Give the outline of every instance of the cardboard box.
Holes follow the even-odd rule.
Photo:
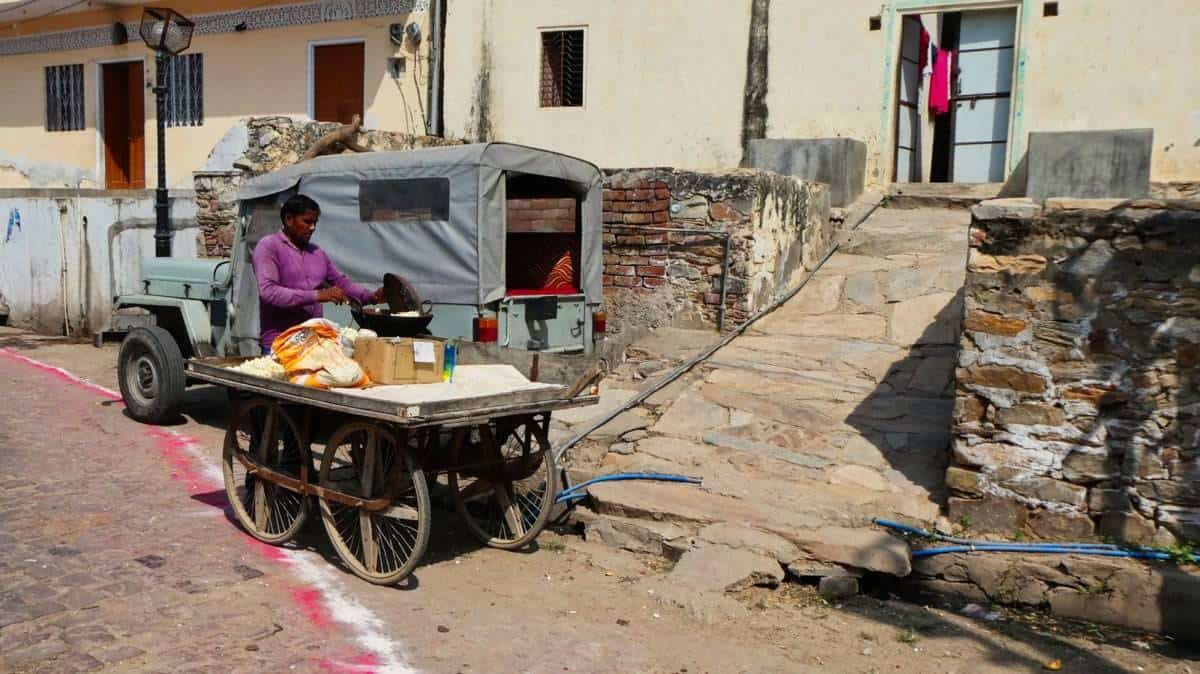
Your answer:
[[[444,340],[433,338],[412,338],[383,337],[379,338],[359,338],[355,342],[353,359],[362,367],[373,383],[378,385],[441,383],[444,360]]]

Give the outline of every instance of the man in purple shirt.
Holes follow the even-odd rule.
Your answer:
[[[383,288],[372,291],[353,283],[336,267],[323,250],[309,242],[320,216],[320,206],[308,196],[296,195],[288,199],[281,209],[282,230],[261,239],[253,250],[252,263],[258,284],[260,300],[260,340],[264,353],[269,352],[273,341],[281,332],[308,319],[322,316],[322,303],[329,302],[340,304],[351,298],[361,304],[380,303],[383,298]]]

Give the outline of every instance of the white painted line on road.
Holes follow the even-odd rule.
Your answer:
[[[357,644],[366,651],[366,657],[356,658],[354,662],[326,661],[336,672],[375,672],[381,674],[416,674],[401,655],[400,644],[383,633],[383,620],[345,592],[341,582],[323,559],[314,559],[315,554],[282,548],[270,548],[278,553],[271,557],[284,563],[307,584],[315,588],[325,609],[333,619],[349,628]],[[197,488],[196,481],[202,479],[207,483],[204,488],[224,491],[224,476],[220,467],[211,462],[196,438],[167,429],[156,429],[147,435],[167,445],[167,457],[177,448],[183,448],[197,464],[199,470],[186,477],[193,489]],[[69,383],[108,397],[120,399],[119,393],[81,378],[63,369],[19,354],[9,349],[0,349],[0,356],[32,367]]]

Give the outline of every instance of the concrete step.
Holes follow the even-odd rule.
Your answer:
[[[968,209],[981,201],[997,198],[1003,190],[1004,183],[897,183],[890,187],[884,199],[885,207],[893,209],[937,208],[935,209]]]

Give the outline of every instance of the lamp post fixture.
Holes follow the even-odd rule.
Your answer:
[[[165,8],[146,8],[143,13],[139,33],[144,42],[156,55],[156,83],[153,89],[156,99],[157,169],[157,184],[155,200],[156,225],[154,234],[156,257],[170,257],[172,235],[169,223],[169,207],[166,180],[165,136],[166,96],[167,92],[166,69],[168,60],[189,48],[195,24],[174,10]]]

